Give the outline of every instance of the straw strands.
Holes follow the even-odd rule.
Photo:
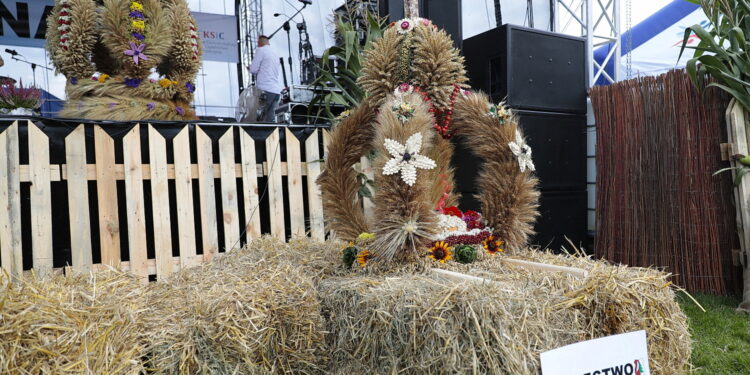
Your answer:
[[[725,111],[729,101],[729,96],[714,87],[700,91],[694,87],[685,71],[673,71],[657,77],[645,77],[593,88],[591,93],[597,126],[597,214],[596,255],[613,261],[635,266],[659,266],[675,274],[675,282],[689,290],[723,294],[738,291],[740,275],[739,268],[732,266],[731,251],[738,248],[732,193],[731,179],[725,175],[713,176],[714,172],[728,165],[721,161],[720,143],[726,142]]]
[[[13,355],[0,357],[0,373],[26,374],[57,373],[135,374],[143,370],[159,374],[270,374],[440,373],[539,374],[539,353],[564,345],[612,334],[643,329],[647,330],[652,374],[686,375],[691,346],[685,315],[680,311],[666,273],[655,270],[616,266],[586,258],[519,249],[512,257],[587,270],[589,276],[584,279],[564,272],[544,272],[504,266],[503,255],[483,255],[473,264],[422,262],[384,271],[369,267],[348,269],[341,264],[341,243],[300,240],[287,244],[265,237],[240,250],[218,257],[212,264],[180,272],[171,279],[142,289],[135,278],[111,272],[90,277],[57,277],[45,282],[32,280],[0,293],[0,351]],[[442,278],[429,271],[432,266],[491,280],[485,283],[459,282]]]

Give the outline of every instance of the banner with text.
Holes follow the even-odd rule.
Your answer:
[[[542,371],[542,375],[651,375],[649,367],[647,349],[647,340],[645,331],[638,331],[581,342],[545,352],[540,355]]]
[[[204,47],[204,60],[235,63],[239,62],[238,38],[237,29],[237,20],[235,16],[216,14],[193,12],[193,15],[197,22],[200,35],[202,39]]]
[[[45,38],[46,28],[46,19],[53,9],[54,4],[54,0],[32,0],[22,1],[0,0],[0,45],[43,48],[46,42]]]
[[[46,19],[53,9],[54,0],[28,0],[24,1],[0,0],[0,45],[45,48]],[[200,36],[204,44],[204,60],[237,63],[239,59],[237,25],[236,16],[194,12],[193,14],[197,22]]]

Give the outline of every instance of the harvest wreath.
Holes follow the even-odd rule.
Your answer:
[[[194,81],[201,64],[202,46],[198,37],[196,24],[185,1],[143,0],[57,0],[48,20],[47,47],[56,69],[67,77],[66,91],[69,101],[59,115],[63,117],[123,121],[148,119],[165,120],[191,120],[197,118],[190,107],[195,89]]]

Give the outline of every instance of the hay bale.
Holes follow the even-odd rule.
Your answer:
[[[148,366],[156,374],[229,374],[320,373],[320,368],[328,362],[324,345],[323,320],[316,290],[310,277],[303,272],[301,267],[286,260],[287,253],[279,252],[273,257],[269,251],[257,251],[253,248],[235,251],[218,258],[213,263],[178,273],[166,282],[153,284],[148,293],[148,300],[153,309],[147,320],[144,339],[149,345]],[[276,243],[276,249],[287,245]]]
[[[146,307],[141,287],[137,278],[120,272],[109,271],[93,275],[55,276],[48,280],[32,277],[20,279],[12,286],[0,279],[0,285],[5,285],[0,292],[0,374],[139,374],[143,369],[140,360],[144,353],[144,347],[140,341],[140,317]]]
[[[502,259],[511,255],[490,256],[482,254],[477,262],[466,265],[451,262],[444,265],[434,262],[384,272],[374,268],[346,270],[340,262],[341,245],[319,244],[303,241],[286,247],[293,259],[305,259],[303,267],[317,282],[322,305],[327,316],[327,341],[332,354],[331,371],[342,373],[402,371],[406,373],[456,373],[469,372],[509,374],[538,374],[540,352],[580,341],[621,333],[645,329],[648,337],[650,363],[655,374],[678,375],[687,373],[691,342],[686,317],[675,300],[675,291],[669,284],[670,275],[657,270],[613,265],[582,256],[560,255],[534,250],[520,250],[513,253],[513,258],[588,270],[589,275],[585,280],[565,273],[532,271],[504,265]],[[500,285],[482,285],[458,283],[436,278],[425,271],[430,267],[439,267],[497,281]]]

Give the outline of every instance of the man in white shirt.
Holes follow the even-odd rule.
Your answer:
[[[270,41],[267,36],[261,35],[258,40],[258,48],[256,49],[255,56],[249,69],[252,74],[256,75],[256,87],[264,91],[266,98],[263,121],[270,122],[274,122],[276,108],[280,99],[280,94],[283,88],[279,78],[280,68],[280,63],[279,58],[273,51],[270,46]]]

